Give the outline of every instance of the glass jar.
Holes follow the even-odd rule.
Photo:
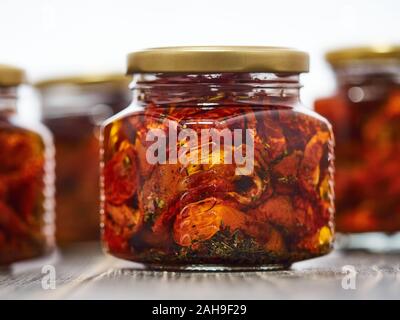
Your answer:
[[[45,127],[38,123],[33,125],[24,123],[17,115],[17,90],[24,80],[24,72],[17,68],[0,64],[0,200],[0,265],[9,265],[18,261],[42,256],[50,252],[54,247],[54,153],[51,135]]]
[[[326,120],[303,106],[299,98],[299,73],[308,71],[308,55],[300,51],[282,48],[262,47],[178,47],[153,49],[132,53],[128,58],[128,73],[133,74],[133,102],[127,109],[105,122],[102,128],[102,222],[103,240],[106,251],[117,257],[141,263],[149,267],[165,269],[246,270],[268,270],[288,267],[293,262],[326,254],[330,251],[333,238],[333,139],[330,125]]]
[[[316,100],[315,110],[329,119],[332,123],[337,143],[336,154],[336,198],[337,214],[336,221],[337,229],[341,234],[339,245],[343,248],[366,249],[390,249],[398,240],[391,236],[400,230],[400,81],[400,47],[364,47],[333,51],[327,54],[327,59],[335,72],[337,83],[337,91],[332,97]]]
[[[56,150],[56,238],[59,245],[66,245],[74,242],[96,240],[100,239],[99,230],[99,138],[99,124],[107,118],[126,107],[130,103],[129,79],[121,74],[100,74],[61,78],[56,78],[36,83],[42,98],[42,115],[43,121],[53,133]]]

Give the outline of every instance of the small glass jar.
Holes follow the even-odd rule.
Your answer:
[[[326,254],[330,251],[333,239],[333,138],[330,125],[326,120],[303,106],[299,98],[299,73],[308,71],[308,55],[300,51],[282,48],[260,47],[177,47],[152,49],[132,53],[128,58],[128,73],[133,75],[133,102],[127,109],[105,122],[102,128],[102,221],[103,241],[106,251],[117,257],[141,263],[149,267],[170,270],[180,269],[223,270],[268,270],[288,267],[293,262]]]
[[[39,123],[31,124],[24,123],[17,115],[17,90],[24,80],[24,71],[15,67],[0,65],[0,198],[0,265],[6,266],[18,261],[39,257],[51,252],[54,247],[54,152],[51,135],[47,129]]]
[[[56,240],[59,245],[65,245],[75,242],[96,240],[100,239],[99,230],[99,138],[99,124],[107,118],[121,110],[129,104],[131,97],[128,87],[129,81],[125,75],[119,74],[100,74],[50,79],[35,84],[42,98],[42,115],[43,121],[53,133],[56,151]]]
[[[317,100],[315,104],[316,111],[329,119],[332,123],[337,143],[336,154],[336,205],[337,209],[336,226],[341,235],[337,244],[343,248],[382,250],[389,249],[400,245],[399,237],[394,235],[400,230],[400,47],[363,47],[333,51],[327,54],[327,59],[335,72],[337,83],[337,91],[333,96]]]

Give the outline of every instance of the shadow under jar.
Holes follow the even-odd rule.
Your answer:
[[[315,110],[329,119],[332,123],[336,139],[336,198],[337,214],[336,221],[337,229],[341,234],[338,243],[340,247],[350,249],[389,250],[400,246],[400,153],[400,47],[362,47],[333,51],[327,54],[327,59],[333,68],[337,81],[337,91],[332,97],[316,100]]]
[[[0,266],[8,266],[15,262],[42,256],[51,252],[54,248],[54,151],[50,132],[39,123],[27,124],[17,114],[17,96],[18,88],[24,81],[24,71],[15,67],[0,65],[0,215]]]
[[[326,254],[330,251],[333,239],[333,139],[330,123],[302,105],[299,98],[299,73],[308,71],[308,55],[300,51],[282,48],[259,47],[178,47],[151,49],[130,54],[128,58],[128,73],[133,74],[134,101],[127,109],[105,122],[102,128],[102,227],[104,248],[112,255],[144,264],[148,267],[170,270],[268,270],[288,267],[293,262]]]
[[[99,240],[100,236],[99,229],[99,125],[106,119],[124,108],[130,103],[131,95],[128,86],[129,82],[127,77],[121,74],[95,74],[51,79],[35,84],[42,97],[42,117],[43,121],[53,133],[56,153],[56,239],[58,244],[64,246],[75,242]]]

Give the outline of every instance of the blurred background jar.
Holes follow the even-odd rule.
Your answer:
[[[0,265],[9,265],[15,262],[27,259],[40,257],[50,252],[54,247],[54,150],[50,132],[39,123],[27,124],[17,115],[17,93],[25,78],[24,71],[16,67],[0,65],[0,199]]]
[[[73,242],[99,240],[99,160],[98,125],[105,119],[127,106],[130,101],[129,80],[122,74],[101,74],[62,78],[56,78],[38,82],[36,86],[40,93],[42,102],[42,115],[43,121],[53,132],[56,150],[56,237],[58,244],[65,245]]]
[[[336,140],[336,200],[337,211],[336,222],[337,230],[345,235],[338,240],[345,248],[388,249],[399,246],[400,214],[400,46],[381,46],[377,47],[364,47],[343,49],[329,52],[326,56],[335,73],[337,84],[337,92],[331,97],[317,100],[314,109],[332,122]]]

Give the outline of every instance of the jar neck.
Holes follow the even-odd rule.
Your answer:
[[[370,61],[368,62],[361,62],[349,64],[335,69],[336,80],[340,87],[346,86],[363,85],[400,85],[400,65],[398,61],[388,61],[383,63],[382,61]]]
[[[88,117],[96,124],[100,123],[111,116],[124,108],[129,104],[130,100],[129,92],[126,86],[116,85],[108,83],[102,83],[98,84],[89,84],[85,85],[65,84],[56,85],[40,89],[41,107],[42,119],[48,119],[64,117]]]
[[[173,104],[175,106],[205,106],[210,107],[237,104],[268,105],[293,105],[299,102],[299,91],[301,87],[299,80],[299,74],[249,73],[223,73],[201,74],[174,74],[160,73],[158,74],[138,74],[134,75],[131,87],[133,91],[133,101],[144,106],[153,105],[162,107]]]
[[[4,117],[16,113],[17,107],[17,88],[15,87],[0,87],[0,116]]]
[[[392,62],[388,61],[371,61],[367,62],[360,62],[343,66],[335,69],[336,78],[338,85],[338,94],[353,103],[365,103],[376,102],[385,100],[392,90],[399,87],[400,83],[400,65],[397,60]]]

